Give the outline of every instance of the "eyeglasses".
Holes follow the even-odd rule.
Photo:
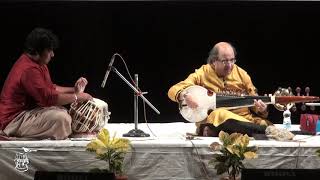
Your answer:
[[[216,60],[224,64],[225,65],[230,64],[228,63],[233,64],[237,61],[235,60],[237,59],[233,58],[228,60],[227,59],[223,60]]]

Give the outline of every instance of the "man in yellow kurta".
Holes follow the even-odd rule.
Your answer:
[[[168,91],[168,95],[170,99],[176,102],[180,102],[184,100],[190,108],[196,108],[198,105],[189,93],[181,93],[186,88],[193,85],[199,85],[204,87],[213,92],[220,92],[225,90],[244,91],[249,95],[257,95],[256,89],[252,82],[250,77],[247,72],[235,64],[236,60],[235,57],[236,53],[235,50],[231,44],[224,42],[220,42],[215,45],[210,52],[207,60],[207,64],[202,66],[193,73],[188,76],[188,78],[172,86]],[[223,108],[219,108],[211,112],[205,120],[197,123],[197,131],[198,135],[210,136],[214,136],[218,134],[221,129],[230,133],[235,132],[251,134],[254,133],[263,133],[266,127],[267,126],[273,124],[264,118],[268,117],[267,105],[260,100],[254,100],[254,107],[248,108],[242,108],[231,110],[227,110]],[[249,129],[253,127],[253,132]]]

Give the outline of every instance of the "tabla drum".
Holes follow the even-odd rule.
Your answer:
[[[109,114],[111,114],[108,110],[108,104],[102,100],[95,98],[92,100],[80,102],[75,102],[71,104],[69,111],[70,116],[72,117],[72,122],[71,124],[73,133],[88,133],[97,132],[104,127],[105,123],[107,123],[110,118]]]

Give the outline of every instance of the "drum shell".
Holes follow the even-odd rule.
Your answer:
[[[77,102],[72,103],[69,110],[69,113],[72,118],[72,122],[71,125],[73,133],[86,133],[97,132],[104,127],[105,123],[107,123],[109,118],[110,113],[108,110],[108,105],[105,101],[99,100],[99,106],[97,102],[97,99],[93,98],[95,99],[91,101]]]

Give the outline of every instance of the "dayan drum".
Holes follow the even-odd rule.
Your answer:
[[[108,116],[111,114],[108,110],[108,104],[105,102],[99,99],[95,98],[92,100],[80,102],[76,102],[72,103],[70,109],[69,108],[69,113],[72,118],[72,129],[74,133],[87,133],[96,132],[100,130],[108,121],[110,117]]]

